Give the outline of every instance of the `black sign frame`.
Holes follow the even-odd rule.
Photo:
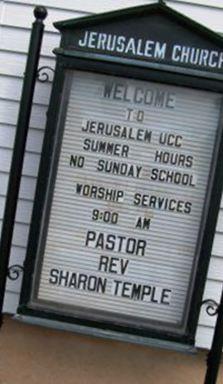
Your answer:
[[[59,116],[66,70],[73,69],[113,75],[187,87],[221,93],[223,98],[223,81],[208,74],[190,70],[189,74],[185,71],[173,69],[167,70],[159,69],[155,66],[148,69],[147,63],[140,63],[136,60],[120,59],[104,56],[100,58],[91,53],[76,56],[67,54],[63,49],[58,49],[57,64],[48,114],[48,118],[42,153],[33,213],[27,252],[22,289],[18,311],[20,316],[50,320],[70,324],[82,327],[83,333],[85,328],[104,331],[108,336],[110,331],[117,339],[121,334],[125,340],[131,335],[131,340],[138,342],[152,338],[189,346],[193,346],[195,341],[195,335],[209,262],[220,202],[223,183],[223,171],[221,163],[223,150],[223,114],[221,113],[220,121],[210,173],[210,181],[206,198],[209,202],[206,206],[203,213],[202,244],[198,262],[194,287],[185,334],[180,334],[159,330],[128,327],[110,322],[88,320],[84,318],[72,316],[66,316],[51,310],[40,310],[30,305],[32,283],[34,270],[39,247],[40,234],[45,207],[45,197],[51,171],[52,159],[55,159],[54,168],[54,177],[60,151],[55,152],[58,132],[60,128],[57,123]],[[48,200],[48,210],[51,202]]]

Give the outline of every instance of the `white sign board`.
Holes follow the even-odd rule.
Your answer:
[[[219,119],[221,94],[138,80],[80,71],[68,71],[65,86],[65,92],[68,102],[64,120],[64,130],[55,183],[42,263],[35,272],[32,302],[40,307],[45,305],[65,314],[82,314],[82,317],[117,321],[121,324],[138,325],[152,324],[157,327],[166,325],[181,333],[186,320],[199,248],[199,232],[202,227],[202,218],[212,156]]]

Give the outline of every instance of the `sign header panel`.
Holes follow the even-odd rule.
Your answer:
[[[68,103],[60,129],[64,131],[54,186],[48,191],[47,202],[52,192],[52,203],[49,216],[43,218],[41,256],[35,267],[31,304],[38,308],[50,308],[55,312],[82,318],[101,320],[135,327],[171,329],[179,333],[183,333],[188,314],[200,248],[200,234],[210,170],[220,113],[221,95],[216,93],[114,76],[78,71],[67,71],[64,91]]]
[[[119,11],[106,14],[93,16],[86,18],[55,23],[56,28],[61,29],[63,36],[61,48],[54,52],[66,54],[76,54],[83,55],[98,54],[108,58],[112,56],[119,58],[132,59],[158,65],[165,65],[202,71],[222,74],[223,64],[223,40],[220,36],[170,8],[163,4],[153,4],[147,6],[129,9],[125,10],[125,13]]]

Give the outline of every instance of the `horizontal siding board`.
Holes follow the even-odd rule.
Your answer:
[[[174,2],[169,4],[172,8],[182,13],[207,27],[215,30],[219,32],[223,31],[222,18],[223,10],[214,8],[204,7],[195,4],[193,5],[187,4],[180,2]],[[4,9],[4,17],[2,21],[2,25],[13,26],[24,28],[29,28],[33,21],[33,15],[32,11],[33,7],[29,4],[22,4],[10,3],[6,2]],[[64,20],[72,18],[74,19],[82,16],[86,16],[86,12],[78,12],[74,10],[61,9],[51,8],[48,16],[44,22],[46,31],[56,31],[52,22]],[[109,10],[117,9],[116,5]],[[123,2],[125,8],[127,4]],[[20,17],[17,17],[18,13],[20,14]],[[131,3],[132,6],[136,4]]]
[[[31,201],[23,200],[19,199],[17,205],[16,219],[15,217],[16,222],[27,224],[30,224],[32,209],[33,204]],[[5,203],[5,198],[6,197],[0,196],[0,220],[2,220],[3,219]]]
[[[12,245],[16,246],[21,247],[27,246],[28,236],[29,229],[29,225],[20,223],[15,223],[14,230],[13,234]]]
[[[20,78],[13,77],[9,76],[1,76],[0,74],[0,81],[1,85],[0,90],[0,99],[3,99],[16,101],[20,102],[21,94],[22,90],[23,80]],[[35,86],[35,90],[33,102],[38,104],[48,106],[50,94],[51,92],[51,83],[47,82],[43,83],[39,81],[37,81]]]
[[[23,53],[27,54],[28,50],[30,35],[31,29],[29,30],[25,30],[18,28],[12,27],[8,27],[0,26],[1,38],[1,45],[0,47],[3,52],[5,50],[10,52],[10,51],[18,53]],[[42,50],[41,48],[41,52],[42,54]]]
[[[26,224],[30,224],[32,211],[33,203],[29,201],[19,200],[17,206],[16,218],[16,222],[24,223]]]
[[[12,246],[17,247],[21,247],[23,248],[27,246],[28,237],[29,229],[29,225],[24,223],[20,223],[16,222],[14,226],[12,242]],[[0,230],[1,232],[2,224],[2,220],[0,220]],[[10,264],[12,264],[11,262],[10,260]]]
[[[223,14],[223,10],[221,10],[213,8],[201,7],[197,5],[189,6],[188,5],[188,4],[179,3],[175,3],[171,5],[173,9],[174,9],[182,13],[186,16],[193,19],[197,22],[204,25],[205,27],[209,28],[218,32],[222,32],[223,30],[222,18]]]
[[[27,138],[27,142],[26,147],[27,151],[38,153],[40,153],[42,148],[43,136],[43,130],[38,129],[34,129],[30,127],[29,130]],[[14,142],[16,127],[12,125],[8,125],[0,124],[0,147],[4,147],[8,149],[13,149],[14,145]]]
[[[198,326],[195,340],[196,340],[195,344],[198,348],[202,348],[207,349],[205,348],[210,348],[212,341],[214,330],[212,327],[200,326]]]
[[[30,31],[28,28],[27,30],[19,28],[5,26],[0,27],[2,39],[1,48],[2,51],[21,53],[27,54],[30,36]],[[45,30],[42,44],[41,51],[41,55],[47,57],[55,57],[52,51],[56,47],[60,46],[60,37],[59,33],[48,33]],[[15,38],[16,35],[16,40]]]
[[[11,268],[10,276],[12,276],[12,279],[8,278],[10,277],[7,278],[6,289],[8,291],[16,293],[19,295],[20,289],[21,291],[22,276],[22,272],[19,271],[19,275],[17,279],[15,279],[16,275],[16,271],[12,269]],[[10,264],[13,265],[15,264]]]
[[[202,24],[209,28],[214,29],[219,32],[223,31],[222,18],[223,10],[214,8],[206,7],[202,7],[199,5],[195,4],[191,6],[190,4],[181,2],[173,2],[168,4],[174,9],[180,12]],[[19,4],[14,3],[6,2],[4,8],[4,17],[2,21],[2,25],[23,28],[32,24],[33,20],[33,6],[25,3]],[[81,11],[75,12],[75,5],[74,10],[62,9],[51,8],[48,16],[45,21],[45,31],[55,31],[53,24],[53,22],[58,21],[69,19],[74,19],[82,16],[86,16],[86,12]],[[112,8],[110,7],[106,9],[100,9],[99,12],[107,11],[117,9],[117,3]],[[137,5],[141,4],[138,0],[137,3],[129,2],[129,6]],[[121,8],[128,6],[126,2],[125,2]],[[141,2],[142,5],[144,3],[146,2]],[[211,11],[211,17],[209,16]]]
[[[8,125],[4,124],[0,124],[0,147],[2,147],[12,149],[14,144],[15,126]]]
[[[17,119],[19,107],[19,102],[17,101],[0,99],[0,123],[4,124],[15,125],[17,124]],[[47,107],[43,106],[37,105],[34,104],[32,107],[32,111],[31,115],[30,124],[33,128],[38,128],[43,129],[45,128]]]
[[[156,0],[114,0],[105,0],[98,0],[95,3],[91,0],[85,0],[84,2],[81,0],[66,0],[66,5],[59,0],[45,0],[43,4],[47,7],[59,8],[60,9],[64,8],[72,10],[75,8],[76,11],[87,12],[93,12],[93,13],[110,11],[116,9],[124,8],[138,5],[154,3]],[[169,6],[180,3],[185,4],[189,7],[190,6],[199,5],[202,7],[206,7],[211,8],[215,7],[219,9],[223,9],[223,5],[222,0],[166,0],[166,2]],[[27,4],[27,0],[7,0],[10,2],[21,4]],[[34,6],[35,5],[42,5],[42,0],[37,0],[34,2],[30,1],[29,4]]]
[[[208,274],[208,279],[214,280],[218,280],[220,282],[223,278],[223,261],[221,257],[212,256],[210,262]]]
[[[6,196],[7,190],[8,180],[9,178],[8,173],[2,172],[0,172],[0,195],[2,196]]]
[[[216,321],[216,316],[211,316],[206,312],[207,304],[206,304],[204,305],[203,305],[200,312],[199,321],[199,325],[206,326],[210,326],[214,328]]]
[[[217,232],[221,232],[223,235],[223,209],[220,209],[218,216],[218,219],[216,229]]]
[[[29,225],[21,223],[15,223],[14,227],[12,243],[12,246],[18,247],[22,247],[23,248],[27,246],[28,235],[29,229]],[[0,231],[2,227],[2,221],[0,221]],[[11,262],[10,263],[11,265]]]
[[[23,54],[19,54],[12,52],[10,52],[0,51],[0,65],[1,75],[7,75],[14,76],[23,78],[27,56],[28,55]]]
[[[36,187],[36,178],[34,177],[28,177],[23,175],[21,179],[20,189],[19,194],[19,198],[33,201]]]
[[[87,14],[92,13],[96,13],[107,12],[115,9],[119,9],[133,6],[142,5],[146,2],[147,4],[154,3],[155,0],[124,0],[126,1],[120,0],[106,0],[107,1],[101,0],[97,0],[97,2],[93,2],[92,0],[87,0],[83,2],[82,0],[75,0],[75,2],[72,0],[66,0],[66,5],[59,0],[46,0],[43,4],[51,10],[51,8],[57,8],[61,10],[65,8],[66,9],[71,11],[75,9],[75,11]],[[41,0],[38,0],[34,2],[30,1],[29,4],[32,6],[38,5],[42,5]],[[26,0],[19,1],[21,0],[11,1],[15,3],[28,5]],[[7,2],[10,3],[10,1]]]
[[[34,20],[33,10],[33,6],[29,4],[21,4],[11,3],[5,2],[4,11],[4,16],[2,20],[2,25],[24,28],[30,28]],[[72,10],[60,9],[56,9],[52,8],[48,14],[47,18],[44,20],[45,30],[48,31],[55,31],[55,27],[53,25],[54,21],[64,20],[72,18],[76,18],[87,15],[84,13],[76,12]],[[19,18],[18,16],[19,13]]]
[[[3,75],[15,77],[24,79],[24,74],[27,57],[27,53],[19,53],[10,51],[6,51],[0,50],[0,61],[1,75]],[[55,61],[54,57],[45,59],[43,58],[42,57],[39,63],[39,68],[44,66],[48,66],[54,69],[55,65]],[[52,80],[53,76],[51,72],[49,71],[50,80]]]
[[[171,0],[166,2],[170,3],[168,4],[175,3],[182,3],[191,6],[198,5],[201,7],[207,7],[212,9],[213,8],[223,9],[223,5],[222,0]]]
[[[3,308],[3,312],[11,314],[16,313],[17,307],[18,307],[19,297],[18,293],[7,291],[5,295],[4,303]]]
[[[218,233],[216,233],[215,236],[212,250],[212,254],[215,256],[223,257],[223,235]]]
[[[31,176],[35,176],[36,178],[38,171],[40,155],[26,152],[25,154],[24,161],[23,172],[22,170],[23,175]],[[8,149],[2,148],[0,150],[1,163],[0,164],[0,171],[5,172],[9,172],[12,153],[12,151]]]
[[[21,179],[21,182],[19,196],[20,198],[30,200],[32,201],[34,198],[35,189],[36,185],[36,178],[34,177],[25,176],[23,175]],[[0,186],[0,194],[1,196],[5,196],[7,191],[8,180],[9,176],[8,173],[2,172],[0,172],[0,181],[1,179]]]
[[[25,247],[20,247],[12,246],[11,250],[11,254],[10,265],[18,264],[23,265],[24,259],[25,259],[26,249]]]

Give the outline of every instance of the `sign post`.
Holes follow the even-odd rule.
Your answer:
[[[18,316],[26,321],[59,327],[96,335],[184,350],[194,350],[194,340],[222,189],[222,171],[220,161],[222,142],[223,40],[219,36],[160,3],[101,15],[55,23],[62,34],[61,47],[55,50],[57,63],[39,174]]]
[[[32,102],[37,74],[38,64],[44,27],[43,20],[47,17],[47,12],[45,8],[39,6],[34,9],[35,20],[33,24],[29,47],[29,50],[22,92],[21,101],[17,124],[17,128],[13,153],[9,178],[5,208],[3,225],[1,234],[0,251],[0,327],[2,323],[2,313],[4,298],[6,282],[8,274],[8,269],[13,231],[18,197],[25,149],[27,135],[28,131],[31,112]],[[20,266],[15,266],[18,272],[23,268]]]

